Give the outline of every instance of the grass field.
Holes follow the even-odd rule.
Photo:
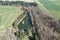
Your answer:
[[[13,21],[20,15],[22,11],[21,12],[20,7],[7,6],[0,6],[0,29],[7,27],[12,24]]]
[[[41,2],[45,8],[56,18],[60,19],[60,0],[39,0],[40,4]]]

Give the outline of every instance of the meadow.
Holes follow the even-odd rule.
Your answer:
[[[44,5],[43,6],[47,9],[49,13],[53,15],[55,18],[60,19],[60,0],[39,0],[40,3]]]
[[[0,6],[0,29],[5,28],[12,24],[15,20],[22,12],[20,9],[20,7],[8,6]]]

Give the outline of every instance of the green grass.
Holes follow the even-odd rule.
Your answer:
[[[60,0],[39,0],[40,4],[41,2],[45,8],[56,18],[60,19],[59,16],[60,18]]]
[[[13,23],[14,20],[15,22],[15,20],[22,12],[19,7],[9,6],[0,6],[0,29],[7,27]]]

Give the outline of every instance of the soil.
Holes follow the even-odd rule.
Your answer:
[[[30,12],[31,19],[32,21],[32,26],[33,24],[32,29],[32,33],[36,33],[35,35],[38,35],[36,36],[40,39],[38,40],[60,40],[60,21],[54,18],[49,16],[50,15],[44,14],[47,12],[43,12],[38,6],[28,6],[27,8],[29,9],[26,11]],[[26,7],[25,8],[26,10]],[[34,32],[34,31],[35,31],[36,32]]]

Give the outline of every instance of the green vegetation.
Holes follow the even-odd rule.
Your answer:
[[[15,22],[15,20],[22,12],[20,9],[20,7],[8,6],[0,6],[0,29],[7,27],[13,23],[14,20]]]
[[[60,0],[39,0],[40,4],[41,2],[45,8],[55,17],[59,19],[60,19]]]
[[[28,5],[32,6],[32,5],[36,6],[38,5],[34,2],[35,3],[31,2],[30,4],[30,2],[18,1],[0,1],[0,5],[8,5],[12,6],[13,5],[18,6],[23,5],[28,6]]]

